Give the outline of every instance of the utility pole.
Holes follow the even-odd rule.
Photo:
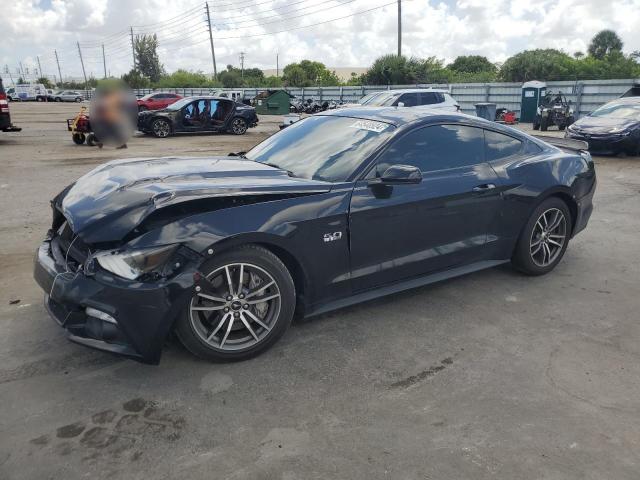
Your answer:
[[[132,55],[133,59],[133,68],[135,71],[136,65],[135,50],[134,45],[134,41],[133,28],[131,27],[130,26],[131,38]]]
[[[42,70],[40,61],[39,56],[37,56],[38,70],[40,72],[40,76],[43,77],[45,76]]]
[[[278,79],[279,75],[279,52],[277,52],[276,55],[276,76]]]
[[[240,52],[240,56],[241,74],[241,78],[243,78],[244,64],[244,62],[245,52],[241,51],[243,52]]]
[[[88,88],[87,81],[83,59],[80,47],[79,42],[77,42],[77,45],[80,59],[85,83],[85,90],[89,89]]]
[[[54,52],[56,60],[59,76],[60,82],[61,84],[63,80],[61,73],[59,61],[57,52],[54,48]]]
[[[401,0],[398,0],[397,4],[398,8],[398,14],[397,18],[398,24],[398,56],[402,56],[402,26],[401,5]]]
[[[212,32],[212,26],[210,18],[210,12],[208,2],[205,2],[206,7],[207,21],[209,32],[211,52],[213,65],[214,79],[217,79],[217,70],[216,63],[214,46]]]
[[[102,44],[102,52],[103,60],[104,74],[104,78],[107,78],[106,60],[105,55],[104,44]]]
[[[12,84],[14,84],[14,81],[9,68],[7,64],[5,64],[5,74],[6,72],[9,76]]]

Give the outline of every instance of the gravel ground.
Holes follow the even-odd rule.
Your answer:
[[[244,150],[276,131],[280,117],[262,117],[259,127],[240,137],[225,135],[196,135],[168,138],[134,137],[125,151],[73,145],[64,121],[78,110],[77,104],[10,104],[14,122],[24,128],[20,133],[0,134],[0,430],[0,479],[156,478],[334,479],[637,479],[640,468],[640,252],[640,158],[596,158],[599,183],[591,225],[572,242],[564,260],[551,275],[532,279],[500,267],[348,308],[294,326],[274,348],[262,356],[243,363],[216,365],[194,359],[177,342],[169,341],[160,366],[147,366],[69,343],[42,307],[42,293],[31,278],[32,255],[50,224],[49,200],[63,187],[99,163],[119,157],[220,154]]]

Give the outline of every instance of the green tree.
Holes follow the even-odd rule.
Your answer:
[[[568,55],[558,50],[552,49],[535,49],[521,52],[511,57],[505,61],[500,70],[500,76],[502,80],[514,82],[525,82],[531,80],[554,80],[575,78],[575,74],[576,70],[574,64],[575,60]]]
[[[136,68],[142,75],[150,79],[151,82],[157,82],[164,73],[164,66],[160,63],[157,51],[158,46],[158,42],[156,34],[151,35],[136,35],[134,42],[134,54],[136,61]]]
[[[496,73],[497,69],[495,65],[489,61],[486,57],[477,55],[471,55],[469,56],[458,56],[447,68],[457,73],[469,73],[473,74],[478,73]]]
[[[122,75],[122,79],[130,88],[134,89],[145,88],[149,88],[151,85],[149,78],[145,77],[136,69],[132,69],[126,74]],[[69,86],[64,88],[70,88]]]
[[[46,77],[39,77],[36,82],[44,85],[46,87],[45,88],[49,89],[53,88],[53,83]]]
[[[623,42],[615,32],[611,30],[602,30],[594,36],[588,48],[589,54],[593,57],[601,60],[613,52],[621,52],[623,47]]]
[[[392,54],[388,54],[377,58],[362,78],[364,84],[375,85],[404,84],[410,84],[417,83],[419,74],[426,75],[428,68],[423,65],[421,67],[420,61],[414,58],[409,58]]]
[[[169,75],[163,75],[158,82],[154,85],[159,88],[211,88],[220,86],[220,82],[214,81],[202,72],[199,71],[195,72],[179,69]]]
[[[322,86],[331,86],[340,84],[340,80],[333,71],[329,71],[323,63],[307,60],[303,60],[300,62],[287,65],[283,70],[283,80],[286,85],[297,87]]]

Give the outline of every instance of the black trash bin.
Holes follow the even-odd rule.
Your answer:
[[[496,103],[475,103],[476,112],[476,116],[491,121],[495,121],[496,111]]]

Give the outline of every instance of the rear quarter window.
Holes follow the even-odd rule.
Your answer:
[[[485,151],[486,161],[493,161],[519,154],[523,152],[523,143],[522,141],[511,136],[495,132],[489,130],[485,130]]]

